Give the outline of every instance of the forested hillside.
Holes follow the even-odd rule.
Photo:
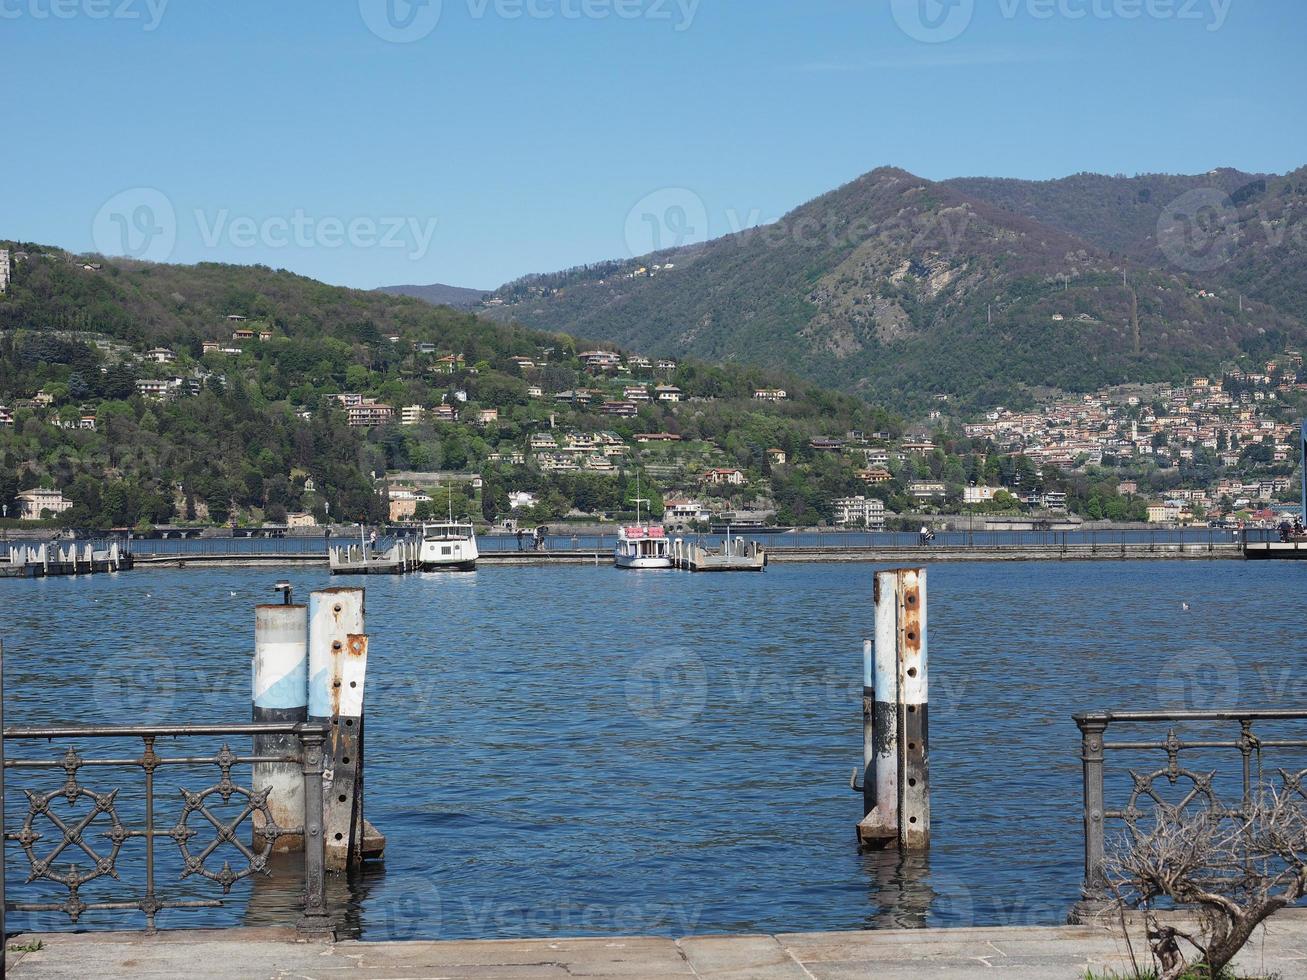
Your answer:
[[[0,499],[12,508],[18,491],[40,486],[62,489],[75,506],[61,520],[71,525],[117,527],[177,521],[283,522],[290,511],[347,521],[385,519],[387,475],[399,471],[476,473],[486,480],[478,501],[487,520],[507,514],[509,490],[532,491],[541,501],[534,517],[554,520],[576,507],[620,511],[629,505],[641,456],[631,450],[637,432],[671,433],[693,450],[644,480],[654,494],[677,479],[696,480],[700,467],[731,465],[762,478],[768,448],[789,449],[800,463],[789,475],[799,516],[812,500],[828,511],[829,489],[818,475],[809,485],[808,441],[854,429],[900,431],[898,421],[863,402],[765,369],[711,366],[692,361],[661,368],[637,358],[625,374],[596,374],[578,356],[586,347],[571,337],[501,325],[409,298],[336,288],[268,267],[182,266],[81,258],[41,246],[8,242],[15,259],[12,284],[0,301],[0,409]],[[524,461],[530,437],[542,432],[605,434],[627,449],[616,462],[557,473]],[[393,411],[374,423],[348,425],[342,392]],[[678,402],[621,403],[628,387],[677,389]],[[788,387],[784,404],[761,404],[755,390]],[[413,425],[399,424],[404,408],[413,410]],[[621,417],[610,414],[604,398],[620,404]]]
[[[907,409],[920,411],[935,394],[952,394],[973,407],[1017,400],[1030,387],[1052,385],[1077,392],[1132,381],[1180,381],[1187,375],[1216,371],[1231,358],[1303,339],[1301,248],[1249,249],[1214,272],[1192,262],[1161,261],[1134,243],[1163,210],[1157,200],[1193,187],[1201,178],[1168,178],[1153,191],[1086,176],[1049,192],[1061,209],[1023,198],[1004,181],[935,183],[886,167],[793,211],[778,223],[691,248],[521,280],[499,289],[491,316],[543,328],[575,331],[666,354],[787,368]],[[1307,201],[1307,182],[1285,178],[1254,194],[1243,175],[1230,173],[1217,180],[1234,197],[1295,222]]]

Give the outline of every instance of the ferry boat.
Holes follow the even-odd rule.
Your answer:
[[[639,487],[637,474],[636,523],[631,526],[625,526],[620,529],[614,553],[615,567],[626,569],[672,569],[673,563],[670,553],[670,545],[663,526],[642,524],[640,520],[640,505],[650,502],[639,496]]]
[[[620,529],[615,551],[615,567],[626,569],[669,569],[673,567],[669,542],[662,526],[634,525]]]
[[[419,563],[423,571],[473,571],[479,557],[474,525],[458,523],[451,520],[447,523],[423,525],[421,546],[419,552]]]

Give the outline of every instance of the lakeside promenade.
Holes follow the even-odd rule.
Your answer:
[[[1083,980],[1087,972],[1128,975],[1132,963],[1122,933],[1097,925],[900,930],[681,938],[606,938],[428,942],[303,942],[289,929],[243,929],[191,932],[72,934],[12,938],[8,975],[26,980],[63,980],[198,977],[226,980],[257,978],[465,978],[518,980],[561,980],[571,977],[655,980],[690,977],[718,980],[912,980],[923,977],[959,980],[994,974],[1007,980]],[[1307,910],[1286,910],[1255,935],[1235,962],[1238,976],[1307,976]],[[1141,966],[1150,966],[1144,937],[1132,928],[1132,941]]]

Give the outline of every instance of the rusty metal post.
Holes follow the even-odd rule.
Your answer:
[[[1080,910],[1091,910],[1107,901],[1104,876],[1105,840],[1104,738],[1109,719],[1105,713],[1079,714],[1074,719],[1081,733],[1082,745],[1084,819],[1084,878]]]
[[[864,686],[864,757],[866,753],[866,713],[870,714],[871,742],[871,770],[864,775],[864,792],[869,792],[871,806],[858,828],[860,843],[867,847],[883,847],[898,839],[898,733],[897,722],[898,680],[896,572],[882,572],[876,574],[874,590],[875,614],[875,635],[870,683],[872,700],[868,707]]]
[[[874,681],[874,647],[871,639],[865,639],[863,645],[863,657],[864,669],[862,702],[863,718],[863,759],[862,788],[864,805],[863,812],[864,818],[871,812],[875,805],[875,728],[874,724],[875,710]]]
[[[324,779],[326,794],[324,816],[327,868],[337,872],[361,861],[363,826],[359,776],[363,693],[367,656],[367,638],[364,631],[364,590],[359,588],[340,588],[312,592],[309,610],[309,720],[330,724],[328,779]]]
[[[927,620],[926,611],[926,570],[909,569],[897,572],[898,668],[899,837],[902,848],[910,850],[929,849],[930,835]]]
[[[255,612],[255,649],[252,665],[253,722],[303,722],[308,717],[308,610],[304,605],[275,604],[257,606]],[[267,804],[273,821],[280,831],[273,844],[275,852],[298,851],[303,845],[302,829],[306,818],[301,767],[293,763],[256,763],[253,768],[252,787],[255,791],[269,790]],[[294,735],[258,735],[253,738],[255,756],[297,756],[298,740]],[[253,818],[256,842],[260,841],[263,813],[256,811]]]

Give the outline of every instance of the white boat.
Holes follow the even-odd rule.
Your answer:
[[[464,524],[451,521],[443,524],[423,525],[422,540],[419,556],[419,564],[424,571],[470,571],[475,569],[479,555],[474,527],[470,524]]]
[[[662,526],[634,525],[620,529],[614,555],[615,567],[627,569],[669,569],[673,567],[669,542]]]
[[[620,528],[614,552],[615,567],[626,569],[672,569],[673,563],[670,553],[670,543],[662,526],[642,524],[640,520],[640,505],[650,502],[639,496],[639,487],[637,474],[636,524]]]

